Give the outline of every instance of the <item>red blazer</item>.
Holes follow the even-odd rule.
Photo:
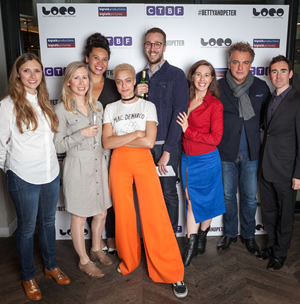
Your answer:
[[[221,102],[208,91],[204,98],[203,103],[191,112],[188,119],[189,126],[183,136],[183,149],[184,153],[191,156],[205,154],[214,151],[220,142],[222,138],[223,132],[223,106]]]

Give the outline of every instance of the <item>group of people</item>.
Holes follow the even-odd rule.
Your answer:
[[[118,253],[120,260],[117,271],[125,276],[138,267],[141,259],[141,242],[137,227],[133,184],[136,189],[143,241],[149,275],[153,282],[171,283],[175,297],[182,298],[189,293],[184,281],[184,267],[188,266],[194,257],[205,252],[207,237],[212,219],[223,213],[224,233],[216,248],[221,251],[227,250],[238,236],[238,214],[240,218],[242,242],[246,245],[247,250],[261,260],[269,259],[268,270],[277,270],[283,266],[291,240],[293,227],[293,210],[296,198],[296,190],[300,188],[300,161],[298,145],[300,138],[299,93],[288,83],[293,74],[290,61],[284,56],[273,57],[269,67],[269,76],[275,90],[272,96],[266,83],[251,74],[250,70],[255,54],[249,43],[239,42],[228,48],[228,69],[226,77],[217,81],[214,67],[206,60],[197,61],[190,69],[187,78],[182,70],[169,64],[164,58],[166,47],[166,33],[156,26],[145,33],[144,50],[147,58],[146,81],[141,83],[142,71],[136,75],[134,67],[126,63],[117,65],[114,70],[114,80],[108,79],[105,74],[110,57],[109,43],[103,35],[96,33],[87,38],[84,62],[72,62],[66,68],[60,102],[53,109],[49,102],[42,63],[36,55],[28,53],[19,57],[13,66],[9,81],[9,95],[0,102],[0,168],[6,172],[8,190],[15,205],[18,221],[16,240],[25,293],[29,299],[39,301],[42,295],[35,278],[33,251],[34,230],[38,218],[38,232],[45,268],[45,276],[64,286],[72,281],[57,265],[55,245],[55,214],[60,184],[59,168],[56,153],[66,153],[61,174],[66,209],[71,215],[71,234],[75,250],[79,256],[78,269],[94,279],[105,276],[95,261],[107,266],[113,263],[107,253]],[[181,176],[186,202],[187,244],[182,258],[176,239],[178,220],[178,198],[176,185],[179,177],[178,169],[181,160]],[[257,182],[259,176],[259,181],[262,218],[267,234],[267,242],[261,252],[255,241],[255,225]],[[92,235],[90,254],[85,250],[84,225],[88,218]],[[107,237],[107,245],[101,238],[105,226]],[[261,128],[265,131],[261,146]],[[238,187],[240,200],[238,210],[237,193]],[[147,100],[139,97],[147,95]]]

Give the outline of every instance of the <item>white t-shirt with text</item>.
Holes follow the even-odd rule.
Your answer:
[[[146,121],[155,121],[158,126],[157,114],[155,105],[151,102],[140,98],[136,102],[129,104],[125,104],[121,100],[108,104],[105,109],[103,123],[111,123],[113,127],[113,132],[119,136],[131,133],[137,131],[146,131]]]

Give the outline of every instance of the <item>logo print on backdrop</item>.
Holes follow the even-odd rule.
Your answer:
[[[280,46],[280,39],[253,39],[253,48],[279,48]]]
[[[149,16],[183,16],[184,14],[184,7],[182,6],[146,6],[146,15]]]
[[[109,41],[109,45],[112,46],[132,46],[132,37],[128,36],[120,37],[122,36],[116,36],[114,37],[110,36],[106,36],[107,40]]]
[[[65,6],[59,7],[59,8],[55,6],[48,9],[43,6],[42,9],[43,14],[47,16],[74,16],[75,12],[76,12],[75,8],[71,6],[69,7],[63,7]]]
[[[126,17],[127,15],[127,7],[98,7],[98,16],[101,17]]]
[[[201,9],[199,10],[198,11],[198,16],[231,16],[235,16],[237,15],[236,10],[214,10],[210,9],[204,10],[206,9]]]
[[[71,231],[69,228],[67,231],[63,231],[63,229],[59,229],[59,232],[61,236],[71,236]],[[84,230],[84,235],[88,235],[88,231],[85,227]]]
[[[64,75],[66,68],[67,67],[45,67],[44,69],[45,77],[62,77]]]
[[[215,68],[216,76],[218,78],[225,77],[226,71],[227,73],[228,68]]]
[[[284,10],[281,8],[278,9],[272,8],[271,9],[263,8],[261,10],[254,8],[253,9],[253,15],[257,17],[282,17],[284,14]]]
[[[47,38],[47,48],[75,48],[75,38]]]
[[[253,65],[250,69],[250,70],[254,76],[267,76],[268,74],[268,67],[253,67]]]
[[[264,226],[260,224],[256,225],[256,230],[260,231],[261,230],[265,230]]]
[[[206,40],[203,38],[201,38],[200,41],[201,45],[205,47],[227,47],[231,45],[232,44],[232,40],[229,38],[224,38],[226,39],[220,38],[208,38],[208,40]]]
[[[221,232],[225,229],[222,229],[225,227],[211,227],[209,231],[214,232]]]
[[[184,46],[184,40],[167,40],[166,42],[167,46]]]

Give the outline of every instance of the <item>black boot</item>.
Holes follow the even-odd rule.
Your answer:
[[[191,261],[198,253],[198,234],[192,234],[191,233],[190,238],[187,238],[187,242],[185,252],[184,254],[183,261],[185,267],[189,265]]]
[[[200,226],[198,234],[199,235],[198,250],[198,254],[200,255],[204,253],[206,248],[207,236],[207,234],[210,228],[210,226],[204,231],[202,231]]]

